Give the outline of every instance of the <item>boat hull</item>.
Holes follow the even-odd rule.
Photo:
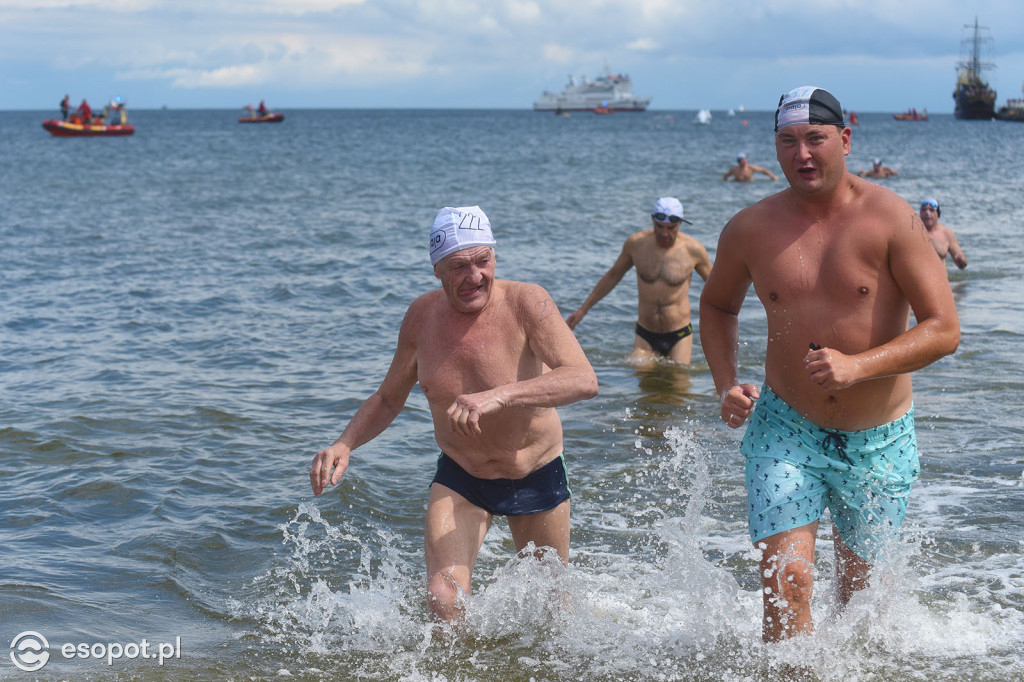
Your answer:
[[[533,105],[533,110],[540,112],[588,112],[597,113],[644,112],[650,100],[642,100],[635,103],[627,104],[613,104],[609,103],[606,107],[600,104],[568,104],[556,105],[538,102]]]
[[[53,119],[44,121],[42,127],[56,137],[110,137],[129,136],[134,134],[135,130],[133,126],[125,124],[117,125],[88,125]]]
[[[994,117],[999,120],[1008,121],[1024,122],[1024,107],[1002,107],[995,113]]]
[[[243,117],[238,119],[238,123],[278,123],[284,121],[284,115],[280,113],[273,113],[262,116],[248,117]]]
[[[960,96],[954,95],[956,103],[954,113],[955,118],[962,120],[988,120],[994,117],[994,107],[995,93],[991,93],[991,97],[987,96],[962,95]]]

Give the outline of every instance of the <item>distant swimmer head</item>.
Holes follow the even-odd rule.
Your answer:
[[[876,157],[873,161],[873,166],[878,167],[882,165],[882,163],[881,159],[877,158]]]
[[[681,202],[677,199],[672,197],[664,197],[657,200],[652,209],[652,217],[659,222],[668,222],[675,223],[684,222],[688,224],[692,224],[690,221],[685,219]]]
[[[934,208],[938,217],[941,217],[941,209],[936,199],[932,198],[927,198],[922,201],[920,208],[923,209],[926,207],[930,207]]]
[[[796,125],[827,125],[846,126],[841,105],[833,95],[824,89],[811,86],[803,86],[792,90],[782,95],[775,115],[775,133],[783,128]]]
[[[738,154],[736,158],[737,162],[739,162],[745,159],[746,159],[746,154],[743,152],[738,153]]]
[[[479,206],[467,207],[444,207],[438,213],[431,228],[429,244],[431,264],[435,265],[441,260],[452,253],[477,246],[495,246],[496,242],[493,237],[489,220]]]

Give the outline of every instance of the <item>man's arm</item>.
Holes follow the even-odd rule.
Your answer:
[[[582,305],[566,319],[569,329],[573,330],[593,306],[610,292],[620,281],[633,265],[630,244],[628,239],[614,264],[600,279]]]
[[[387,374],[377,391],[363,403],[339,437],[333,444],[317,453],[313,460],[310,472],[310,480],[314,495],[319,495],[328,484],[335,485],[340,481],[348,466],[351,451],[371,440],[384,431],[401,411],[417,379],[416,351],[410,319],[414,315],[410,307],[399,333],[398,346]]]
[[[956,266],[960,269],[964,269],[967,265],[968,261],[960,246],[955,234],[949,227],[946,228],[949,239],[949,247],[948,252]]]
[[[481,434],[479,420],[481,416],[494,413],[508,407],[542,408],[557,407],[593,397],[597,394],[598,386],[596,375],[573,333],[562,319],[557,307],[546,290],[539,286],[530,284],[519,284],[515,295],[518,300],[514,302],[520,312],[522,325],[530,350],[549,370],[536,377],[499,386],[486,391],[458,396],[447,412],[453,430],[464,435]]]
[[[754,171],[762,173],[770,177],[771,180],[776,181],[778,180],[777,176],[765,168],[758,166],[751,165],[751,167]]]
[[[865,380],[914,372],[955,351],[960,341],[960,325],[943,261],[932,257],[934,250],[923,225],[911,209],[910,220],[902,216],[896,219],[906,221],[894,234],[889,247],[889,264],[892,274],[914,313],[917,324],[884,344],[854,355],[846,355],[827,348],[812,350],[806,355],[807,369],[813,380],[825,390],[841,389]]]
[[[750,413],[759,394],[759,389],[753,385],[740,385],[738,378],[738,315],[751,282],[751,276],[742,256],[744,243],[735,216],[723,230],[719,240],[716,259],[703,288],[699,309],[699,329],[702,348],[714,381],[720,404],[720,416],[731,428],[738,428]]]
[[[698,240],[694,239],[692,248],[690,250],[695,262],[694,269],[706,283],[712,269],[712,265],[709,254],[705,248]]]

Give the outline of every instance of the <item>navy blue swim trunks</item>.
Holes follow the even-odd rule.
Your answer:
[[[568,484],[564,455],[560,455],[549,463],[520,479],[482,479],[472,476],[442,451],[437,461],[437,471],[432,481],[453,490],[471,503],[493,515],[520,516],[533,514],[552,509],[572,497]]]

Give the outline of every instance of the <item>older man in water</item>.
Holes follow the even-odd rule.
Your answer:
[[[737,165],[729,169],[723,176],[722,180],[726,181],[732,178],[738,182],[752,182],[755,172],[761,173],[767,176],[773,181],[779,180],[776,175],[770,171],[760,166],[749,163],[746,154],[742,152],[737,155]]]
[[[867,585],[872,565],[903,522],[909,490],[918,473],[911,373],[956,350],[959,342],[959,323],[946,275],[914,210],[893,192],[849,173],[844,162],[851,149],[851,129],[845,125],[839,102],[825,90],[806,86],[783,94],[776,115],[776,153],[790,187],[738,212],[720,234],[715,266],[703,290],[700,308],[702,345],[720,398],[720,417],[732,429],[751,419],[740,448],[745,457],[750,538],[761,553],[764,641],[775,641],[813,630],[810,606],[817,528],[825,507],[831,510],[840,603]],[[767,341],[764,387],[741,382],[738,376],[738,315],[751,283],[767,315]],[[911,309],[918,323],[907,328]]]
[[[860,177],[873,178],[882,178],[895,177],[899,175],[897,171],[890,167],[884,165],[881,159],[875,158],[873,161],[872,168],[866,171],[862,170],[857,172]]]
[[[933,198],[927,198],[921,204],[919,212],[922,221],[927,231],[929,238],[939,257],[944,263],[948,255],[959,269],[963,269],[967,266],[968,261],[952,229],[939,222],[941,214],[941,208],[937,200]]]
[[[598,392],[595,373],[547,291],[537,285],[495,279],[495,243],[487,216],[477,206],[440,209],[430,235],[431,261],[442,288],[415,298],[404,317],[392,363],[380,387],[357,411],[338,439],[315,455],[309,475],[314,495],[339,482],[349,465],[351,451],[380,434],[400,412],[417,381],[428,401],[433,420],[435,439],[441,451],[431,486],[425,524],[425,545],[428,603],[435,616],[452,623],[461,619],[471,587],[472,570],[494,515],[506,515],[517,552],[533,543],[539,552],[552,547],[564,564],[568,561],[570,529],[570,494],[564,460],[561,423],[555,408],[592,397]]]

